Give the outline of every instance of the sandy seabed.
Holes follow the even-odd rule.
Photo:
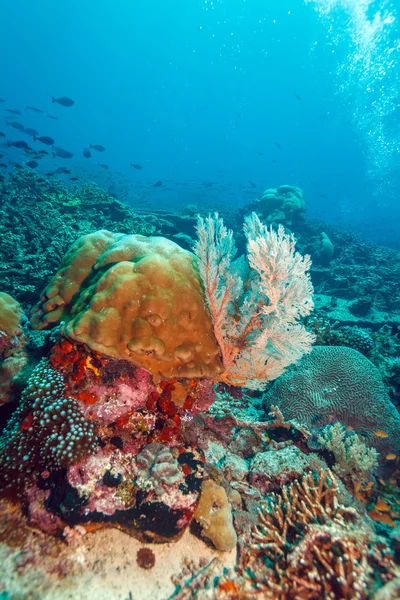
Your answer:
[[[236,548],[229,553],[219,553],[187,530],[179,541],[172,543],[144,545],[134,538],[116,529],[105,529],[92,533],[88,533],[62,551],[62,556],[46,557],[46,572],[31,563],[29,559],[24,563],[23,557],[27,550],[7,547],[3,542],[0,546],[0,597],[9,600],[35,599],[50,600],[167,600],[176,588],[170,577],[179,575],[187,561],[208,563],[216,556],[222,568],[234,566],[236,559]],[[151,548],[155,556],[155,565],[149,571],[138,566],[136,558],[138,550],[143,547]],[[55,573],[48,574],[49,560],[54,561]],[[69,567],[62,566],[62,575],[57,572],[57,561]]]

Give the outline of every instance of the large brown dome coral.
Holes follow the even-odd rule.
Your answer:
[[[102,230],[80,238],[65,255],[57,272],[44,291],[33,313],[32,324],[35,329],[42,329],[60,322],[62,334],[78,342],[86,344],[90,349],[115,358],[128,360],[147,369],[157,378],[181,377],[185,378],[200,377],[213,378],[223,370],[210,316],[206,307],[194,256],[166,238],[118,234]]]

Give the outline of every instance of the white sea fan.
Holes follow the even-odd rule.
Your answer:
[[[238,262],[232,264],[235,253],[232,231],[227,229],[218,215],[205,219],[199,218],[197,228],[199,238],[195,245],[195,252],[199,259],[200,273],[204,284],[207,302],[213,319],[215,335],[220,346],[225,369],[221,380],[233,385],[239,385],[255,389],[263,389],[267,382],[277,378],[287,366],[298,361],[305,352],[309,352],[314,338],[299,321],[301,317],[308,315],[313,308],[312,294],[313,290],[308,272],[311,264],[309,256],[303,257],[295,251],[295,241],[293,235],[287,235],[281,225],[277,231],[265,226],[255,213],[245,219],[244,230],[247,241],[247,268]],[[239,276],[239,272],[246,273],[245,281]]]

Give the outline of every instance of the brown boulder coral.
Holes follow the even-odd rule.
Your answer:
[[[204,302],[202,287],[193,255],[165,238],[117,234],[102,230],[79,239],[66,254],[57,272],[42,294],[40,302],[35,308],[32,323],[34,328],[40,329],[62,322],[61,333],[93,350],[114,358],[127,360],[150,371],[156,379],[176,377],[213,377],[222,371],[218,348],[213,331],[213,325]]]
[[[18,302],[6,293],[0,291],[0,355],[4,353],[6,349],[16,345],[16,339],[13,345],[13,338],[16,338],[21,335],[20,323],[22,315],[22,310]]]
[[[26,339],[21,326],[21,320],[23,313],[20,304],[16,300],[6,293],[0,291],[0,406],[11,400],[14,388],[18,381],[18,377],[21,371],[27,362],[27,356],[24,350]]]

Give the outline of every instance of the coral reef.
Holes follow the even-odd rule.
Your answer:
[[[317,263],[326,266],[328,266],[332,260],[334,255],[334,247],[329,237],[325,232],[321,232],[320,237],[317,244],[316,243],[316,248],[312,254]]]
[[[37,300],[37,292],[45,287],[57,269],[64,254],[77,238],[102,228],[106,228],[113,231],[151,235],[157,227],[142,216],[136,214],[124,204],[111,197],[103,190],[93,185],[89,185],[68,189],[57,179],[49,180],[28,169],[19,169],[10,174],[1,184],[0,233],[0,275],[2,283],[2,289],[18,300],[26,310]]]
[[[292,445],[280,448],[271,448],[264,452],[258,452],[251,462],[250,469],[249,481],[251,485],[257,488],[264,494],[281,489],[281,487],[297,478],[312,467],[316,468],[318,461],[316,457],[304,454],[300,449],[295,446]],[[321,460],[320,466],[324,465]]]
[[[140,481],[140,485],[145,487],[150,486],[154,489],[157,496],[163,495],[165,489],[164,485],[172,485],[182,482],[183,478],[182,474],[179,469],[179,463],[172,453],[167,447],[160,443],[155,442],[149,444],[141,451],[136,460],[138,468],[138,481]]]
[[[356,315],[350,312],[338,319],[337,312],[332,316],[333,320],[357,322],[359,320],[369,324],[378,322],[382,325],[386,321],[398,325],[397,313],[400,306],[400,295],[398,283],[400,276],[400,268],[399,251],[369,243],[353,232],[335,227],[311,219],[304,212],[306,206],[303,192],[294,186],[284,186],[280,188],[268,190],[256,200],[251,202],[239,212],[245,216],[255,211],[263,221],[276,227],[281,224],[290,229],[296,237],[297,247],[302,254],[309,253],[312,259],[310,273],[316,293],[325,295],[331,300],[341,299],[348,304],[355,301],[355,311],[358,306],[363,312]],[[238,233],[238,227],[233,214],[226,216],[234,229]],[[239,233],[237,237],[238,246],[242,249],[243,239]],[[363,297],[366,301],[359,302]]]
[[[310,428],[316,428],[338,421],[364,435],[368,443],[374,445],[379,452],[397,451],[400,444],[400,416],[388,397],[379,372],[369,360],[353,349],[342,347],[315,346],[310,354],[303,357],[298,364],[280,378],[265,395],[264,401],[268,411],[271,405],[276,405],[282,412],[286,419],[295,419]]]
[[[362,329],[356,326],[338,326],[338,322],[330,324],[329,320],[319,318],[313,315],[308,319],[308,324],[316,336],[315,345],[344,346],[355,349],[368,358],[373,359],[376,352],[376,344],[371,334],[370,330]]]
[[[363,298],[368,298],[368,304],[364,306],[364,312],[369,305],[369,312],[362,315],[364,320],[368,321],[375,311],[397,311],[400,306],[400,295],[397,282],[400,276],[400,269],[399,252],[388,248],[381,247],[361,241],[357,235],[335,229],[328,229],[327,232],[335,247],[335,255],[328,269],[315,267],[312,273],[313,282],[316,288],[316,292],[353,301]],[[306,244],[298,244],[302,252],[309,251]]]
[[[398,253],[363,244],[356,236],[307,219],[303,192],[290,185],[267,191],[251,206],[260,217],[249,215],[240,234],[241,211],[225,211],[224,218],[244,255],[235,261],[233,235],[218,216],[208,217],[208,204],[187,207],[182,215],[160,210],[138,215],[100,190],[88,186],[70,190],[22,169],[1,183],[4,193],[0,212],[4,289],[29,308],[39,288],[45,289],[32,317],[33,331],[15,299],[0,293],[0,375],[6,383],[0,390],[0,489],[10,502],[0,499],[0,595],[43,598],[75,594],[94,583],[93,596],[131,598],[144,593],[159,600],[174,589],[167,580],[174,572],[175,598],[316,600],[320,598],[358,600],[395,596],[398,585],[399,539],[399,415],[394,405],[400,402],[398,269]],[[196,213],[200,213],[196,256],[165,237],[143,237],[157,232],[191,249]],[[309,274],[316,289],[316,313],[309,317],[313,302]],[[107,583],[107,560],[119,582]],[[303,358],[315,336],[318,346]],[[157,578],[157,591],[149,586]]]
[[[118,526],[143,539],[170,539],[180,537],[190,522],[198,501],[203,474],[203,458],[201,452],[182,444],[181,424],[192,418],[192,412],[208,406],[213,397],[207,382],[192,380],[187,387],[180,382],[161,381],[157,390],[148,371],[136,367],[129,361],[109,359],[89,352],[82,346],[61,338],[53,347],[48,358],[43,358],[31,374],[18,406],[12,415],[0,437],[0,489],[18,495],[27,508],[30,523],[48,532],[61,533],[65,527],[83,523],[107,523]],[[162,444],[169,444],[172,450]]]

